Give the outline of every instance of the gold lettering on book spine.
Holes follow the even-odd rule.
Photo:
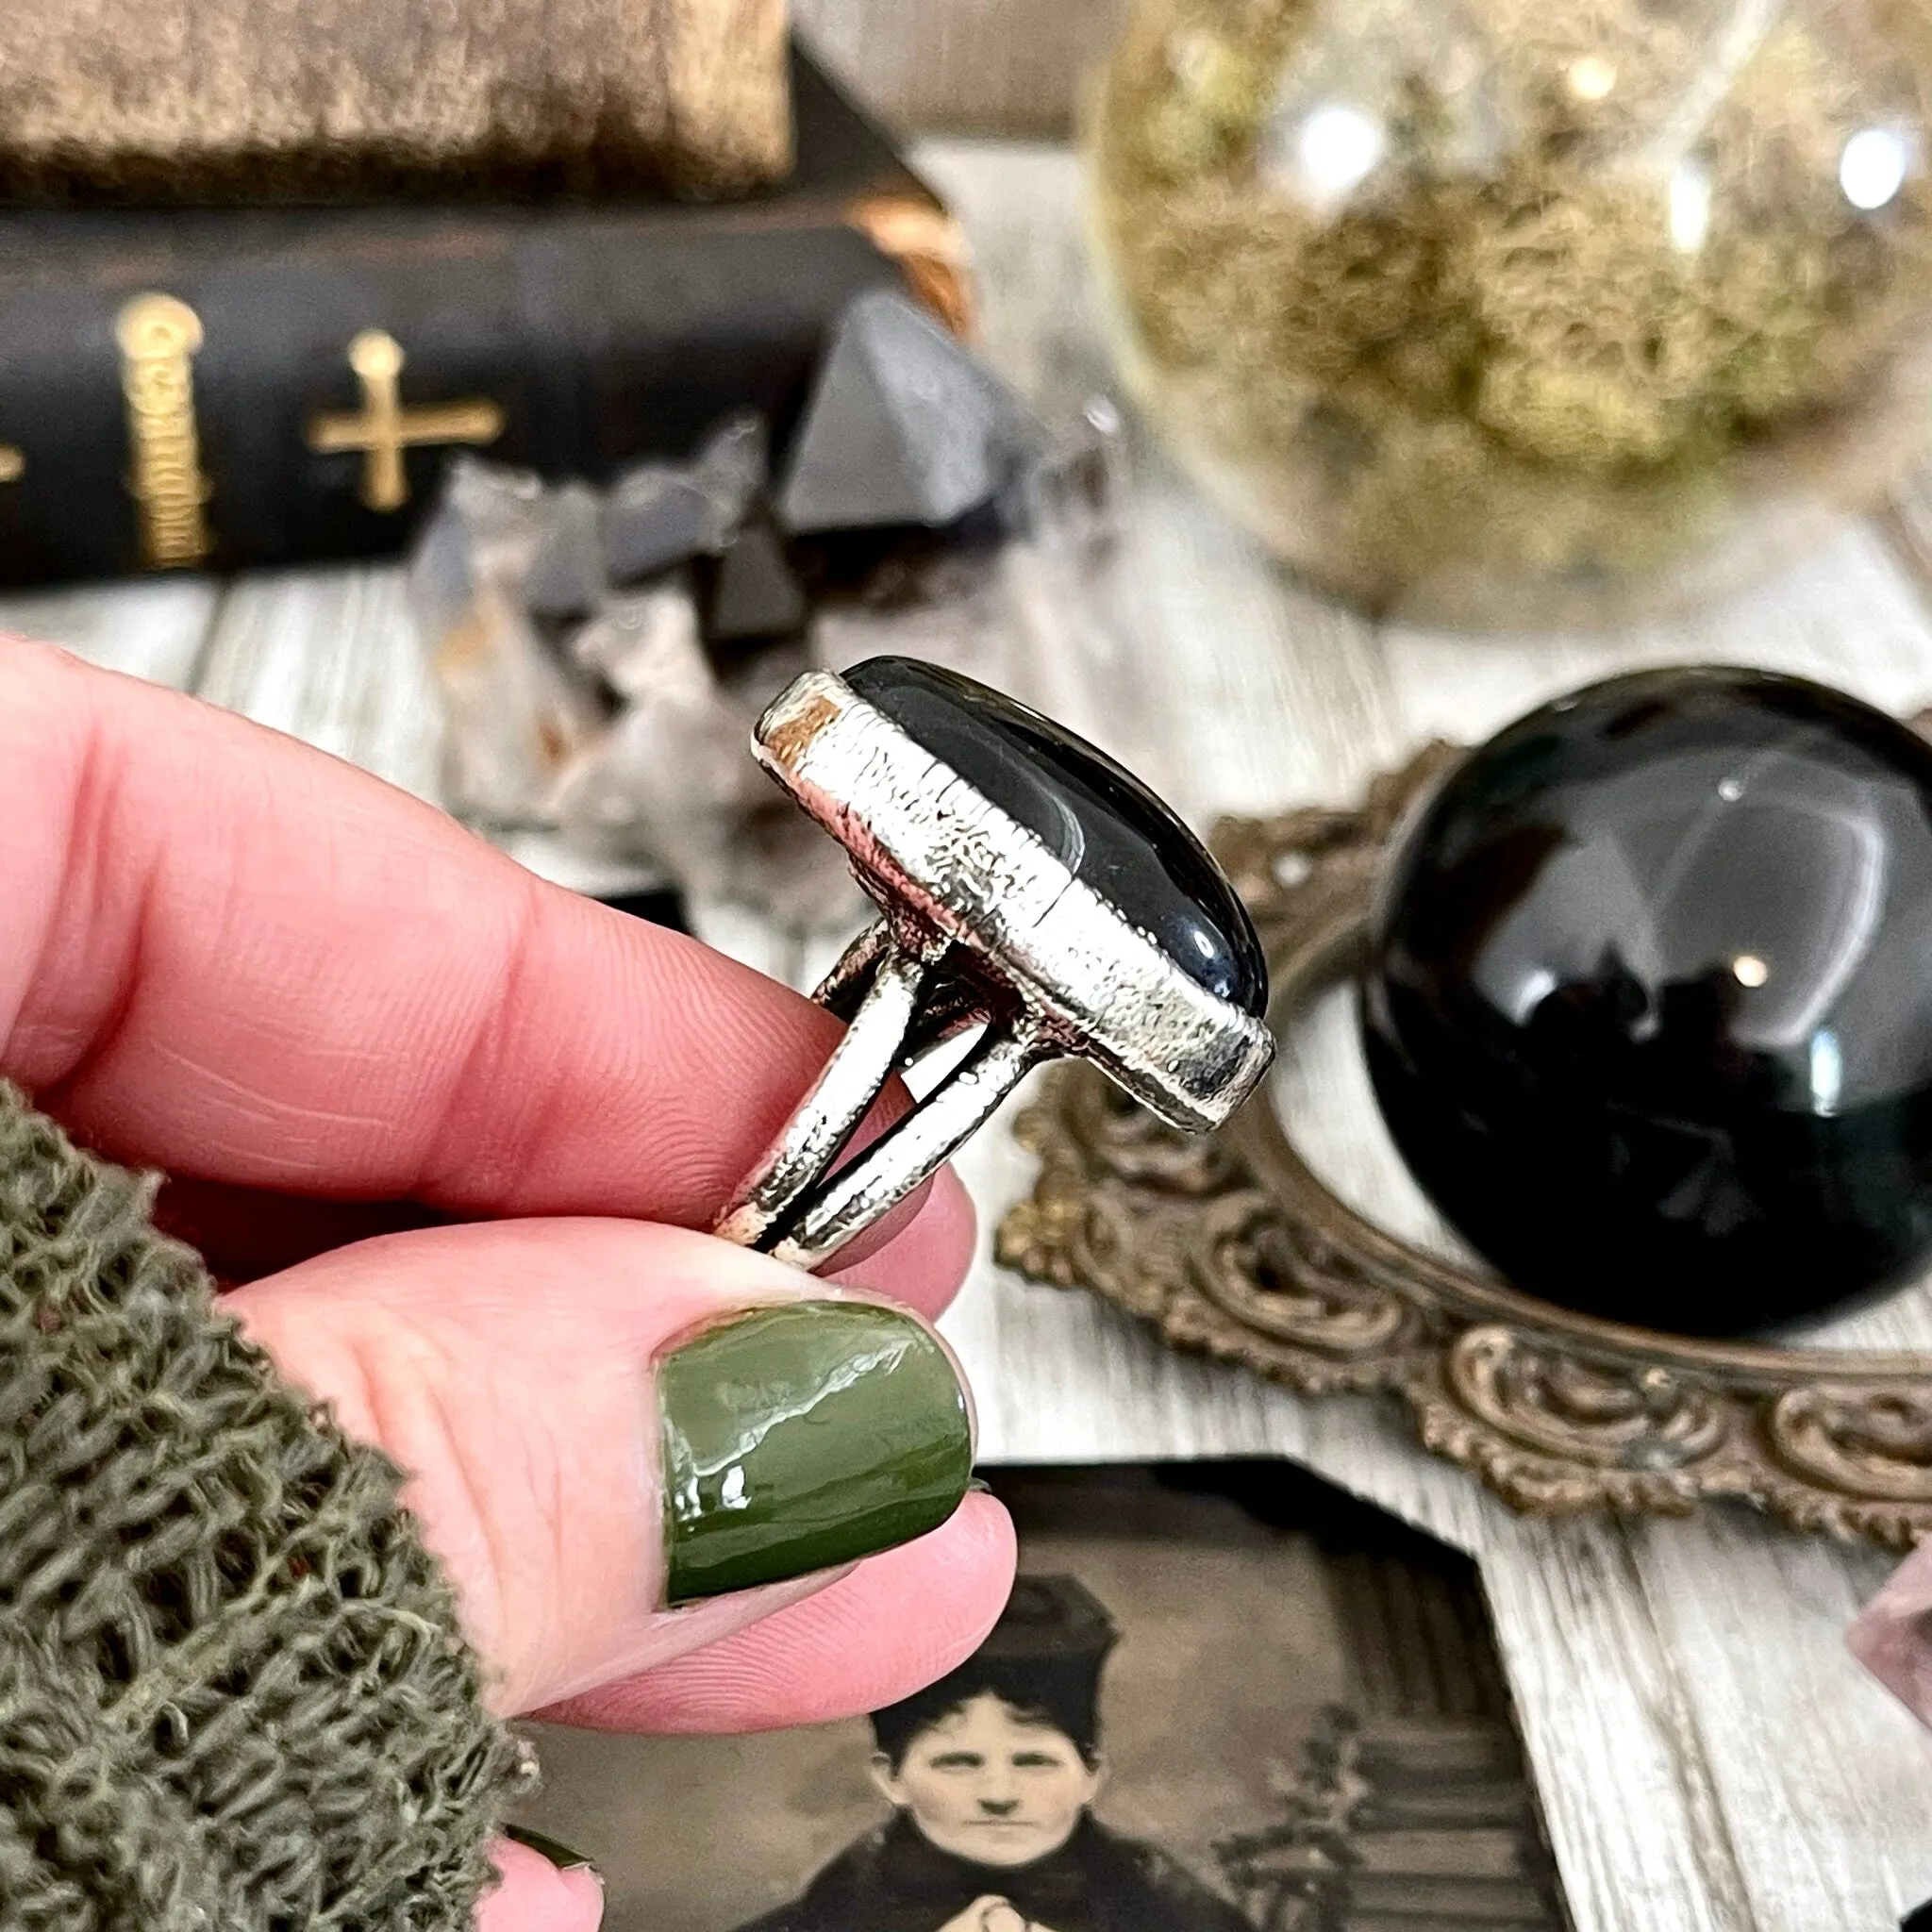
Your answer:
[[[201,471],[192,384],[192,358],[203,343],[202,324],[192,308],[173,296],[151,292],[135,297],[120,310],[116,322],[132,464],[127,485],[140,509],[142,560],[156,569],[192,567],[207,558],[212,546],[203,508],[211,488]]]

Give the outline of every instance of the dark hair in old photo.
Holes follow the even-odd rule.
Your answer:
[[[879,1750],[897,1771],[913,1738],[980,1695],[991,1691],[1022,1720],[1032,1720],[1064,1734],[1078,1749],[1091,1770],[1097,1763],[1099,1748],[1098,1692],[1101,1671],[1119,1635],[1110,1618],[1093,1596],[1074,1577],[1022,1575],[996,1627],[978,1652],[949,1674],[912,1696],[872,1714],[871,1723]]]

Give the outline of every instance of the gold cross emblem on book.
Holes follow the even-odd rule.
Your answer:
[[[505,422],[503,410],[493,401],[476,400],[407,408],[401,402],[399,379],[406,358],[400,344],[383,330],[367,330],[357,335],[348,347],[348,362],[362,385],[363,408],[355,413],[319,413],[310,422],[308,446],[320,453],[360,452],[364,457],[361,500],[373,510],[391,513],[406,504],[409,491],[403,458],[405,449],[417,445],[453,443],[486,445],[501,435]]]

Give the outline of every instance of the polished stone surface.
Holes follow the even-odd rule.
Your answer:
[[[1910,1274],[1932,1253],[1932,748],[1899,723],[1824,688],[1754,672],[1714,669],[1638,674],[1588,689],[1523,718],[1462,763],[1406,836],[1385,883],[1362,1003],[1368,1059],[1385,1118],[1410,1168],[1449,1221],[1517,1287],[1596,1315],[1695,1334],[1748,1333],[1824,1309]]]
[[[1071,871],[1162,948],[1179,969],[1208,990],[1259,1018],[1267,1004],[1267,968],[1249,916],[1218,867],[1186,825],[1139,780],[1102,753],[1046,718],[974,680],[907,658],[875,658],[845,673],[850,687],[1043,841]]]

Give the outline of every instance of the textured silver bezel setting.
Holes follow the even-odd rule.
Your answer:
[[[1198,1131],[1222,1124],[1260,1080],[1275,1052],[1269,1029],[1243,1009],[1203,988],[1113,905],[1084,883],[1036,836],[832,673],[808,672],[765,710],[754,738],[758,761],[849,851],[858,879],[882,908],[882,919],[855,943],[817,994],[850,1023],[838,1053],[717,1224],[720,1235],[816,1267],[925,1180],[1035,1064],[1067,1054],[1089,1058],[1171,1125]],[[975,1019],[987,1024],[972,1053],[923,1104],[837,1174],[825,1175],[891,1073],[953,1026]]]
[[[850,851],[862,882],[888,909],[903,908],[983,960],[1060,1040],[1065,1051],[1092,1058],[1137,1098],[1175,1126],[1200,1130],[1220,1125],[1259,1080],[1274,1055],[1273,1037],[1258,1020],[1198,984],[1113,906],[1076,877],[1040,840],[831,673],[801,675],[767,710],[758,725],[756,754],[762,765]]]

